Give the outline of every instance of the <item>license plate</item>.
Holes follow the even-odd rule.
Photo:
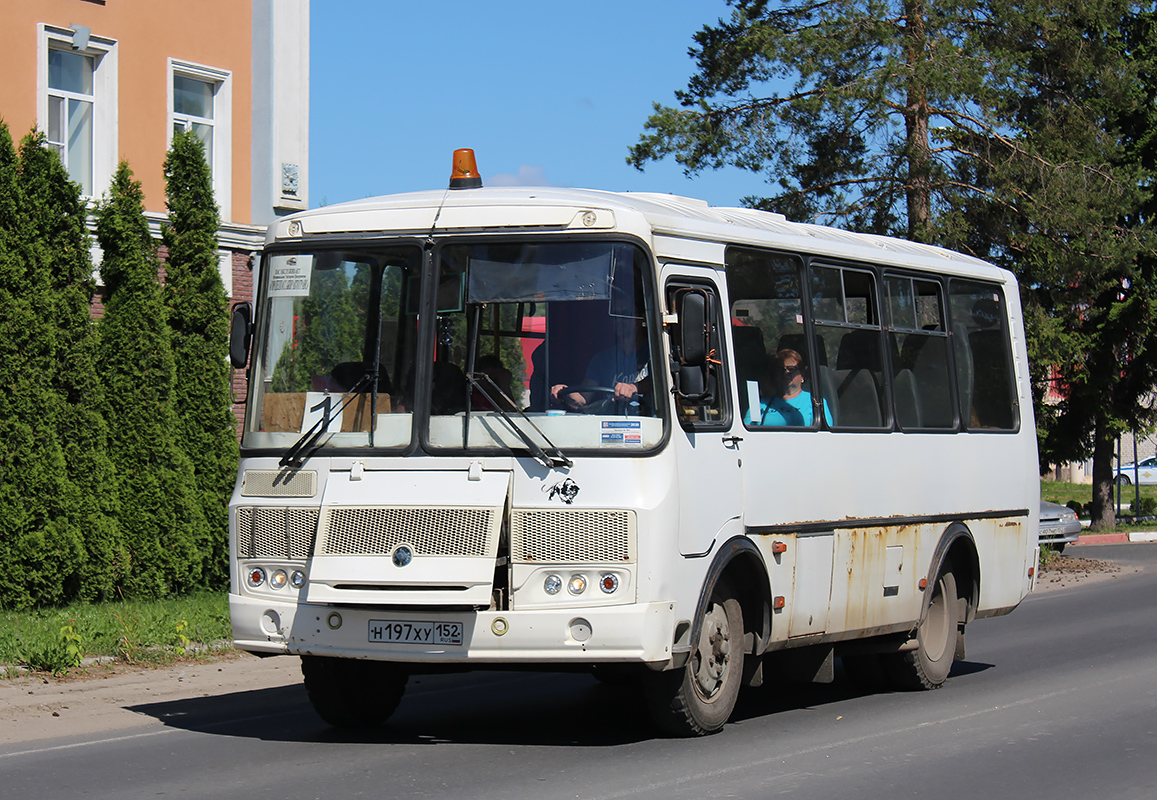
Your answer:
[[[369,620],[368,641],[374,643],[416,644],[425,645],[462,645],[463,626],[461,622],[394,621]]]

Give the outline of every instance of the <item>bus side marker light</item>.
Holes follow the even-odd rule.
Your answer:
[[[787,548],[786,543],[779,541],[775,541],[772,546],[772,550],[773,554],[778,555],[786,552]]]
[[[1035,574],[1035,567],[1030,567],[1028,571],[1028,577],[1032,578]]]
[[[785,606],[785,596],[776,596],[773,600],[773,608],[776,610],[782,610]]]
[[[927,578],[921,578],[918,585],[920,591],[926,590],[928,583]]]

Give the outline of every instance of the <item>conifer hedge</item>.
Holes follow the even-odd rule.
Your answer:
[[[208,532],[196,487],[192,464],[180,441],[180,420],[175,403],[175,366],[165,308],[158,279],[160,266],[143,211],[143,193],[127,164],[122,161],[114,177],[109,197],[97,210],[97,235],[103,252],[104,314],[99,323],[99,370],[105,390],[104,412],[109,424],[109,452],[117,472],[115,491],[120,502],[119,523],[128,558],[124,578],[125,594],[137,597],[158,597],[202,585],[208,548]]]
[[[227,579],[228,502],[236,477],[238,458],[236,422],[231,409],[231,374],[228,362],[228,300],[217,264],[217,231],[221,223],[212,190],[211,177],[201,141],[192,132],[176,132],[164,165],[169,221],[161,233],[168,252],[164,297],[168,311],[175,368],[174,400],[180,412],[180,439],[190,456],[209,543],[205,577],[212,583],[221,584]]]
[[[227,368],[227,300],[217,267],[218,216],[203,152],[195,137],[178,135],[165,165],[170,223],[162,234],[170,255],[165,286],[160,282],[156,244],[149,235],[140,186],[125,163],[119,166],[109,195],[96,207],[97,237],[104,252],[101,270],[105,314],[95,323],[90,312],[95,289],[86,219],[90,209],[41,133],[28,134],[17,149],[5,124],[0,120],[0,386],[0,540],[0,610],[53,606],[79,599],[151,598],[227,583],[227,506],[235,478],[237,446]]]

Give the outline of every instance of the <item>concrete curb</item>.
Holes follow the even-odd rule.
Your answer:
[[[1072,546],[1079,546],[1126,543],[1157,543],[1157,531],[1135,531],[1127,533],[1093,534],[1081,532],[1079,541],[1072,544]]]

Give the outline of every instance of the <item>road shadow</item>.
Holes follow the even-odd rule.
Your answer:
[[[585,674],[557,673],[468,673],[464,674],[412,677],[399,708],[380,729],[366,732],[343,731],[330,727],[313,712],[303,685],[288,686],[129,706],[127,710],[151,716],[168,726],[202,733],[283,742],[418,744],[458,743],[555,746],[615,746],[657,738],[635,687],[606,685]]]
[[[828,705],[878,695],[907,695],[919,693],[891,688],[885,684],[870,687],[858,684],[850,678],[844,670],[842,661],[837,658],[833,683],[812,683],[797,681],[770,673],[761,687],[745,689],[740,696],[740,701],[730,721],[748,720],[793,711],[815,709]],[[949,680],[980,673],[994,666],[983,662],[955,661],[949,675]]]
[[[610,747],[661,738],[649,720],[638,682],[603,683],[586,674],[526,672],[480,672],[412,677],[397,712],[380,728],[369,732],[349,732],[330,727],[313,712],[303,684],[129,706],[129,710],[150,716],[171,727],[217,735],[286,742],[436,745],[446,743],[469,744]],[[887,692],[861,689],[845,676],[837,660],[836,679],[832,684],[801,683],[769,678],[761,688],[742,692],[732,721],[750,720],[789,711],[818,707]],[[955,663],[951,677],[962,677],[986,671],[991,664],[964,661]]]

